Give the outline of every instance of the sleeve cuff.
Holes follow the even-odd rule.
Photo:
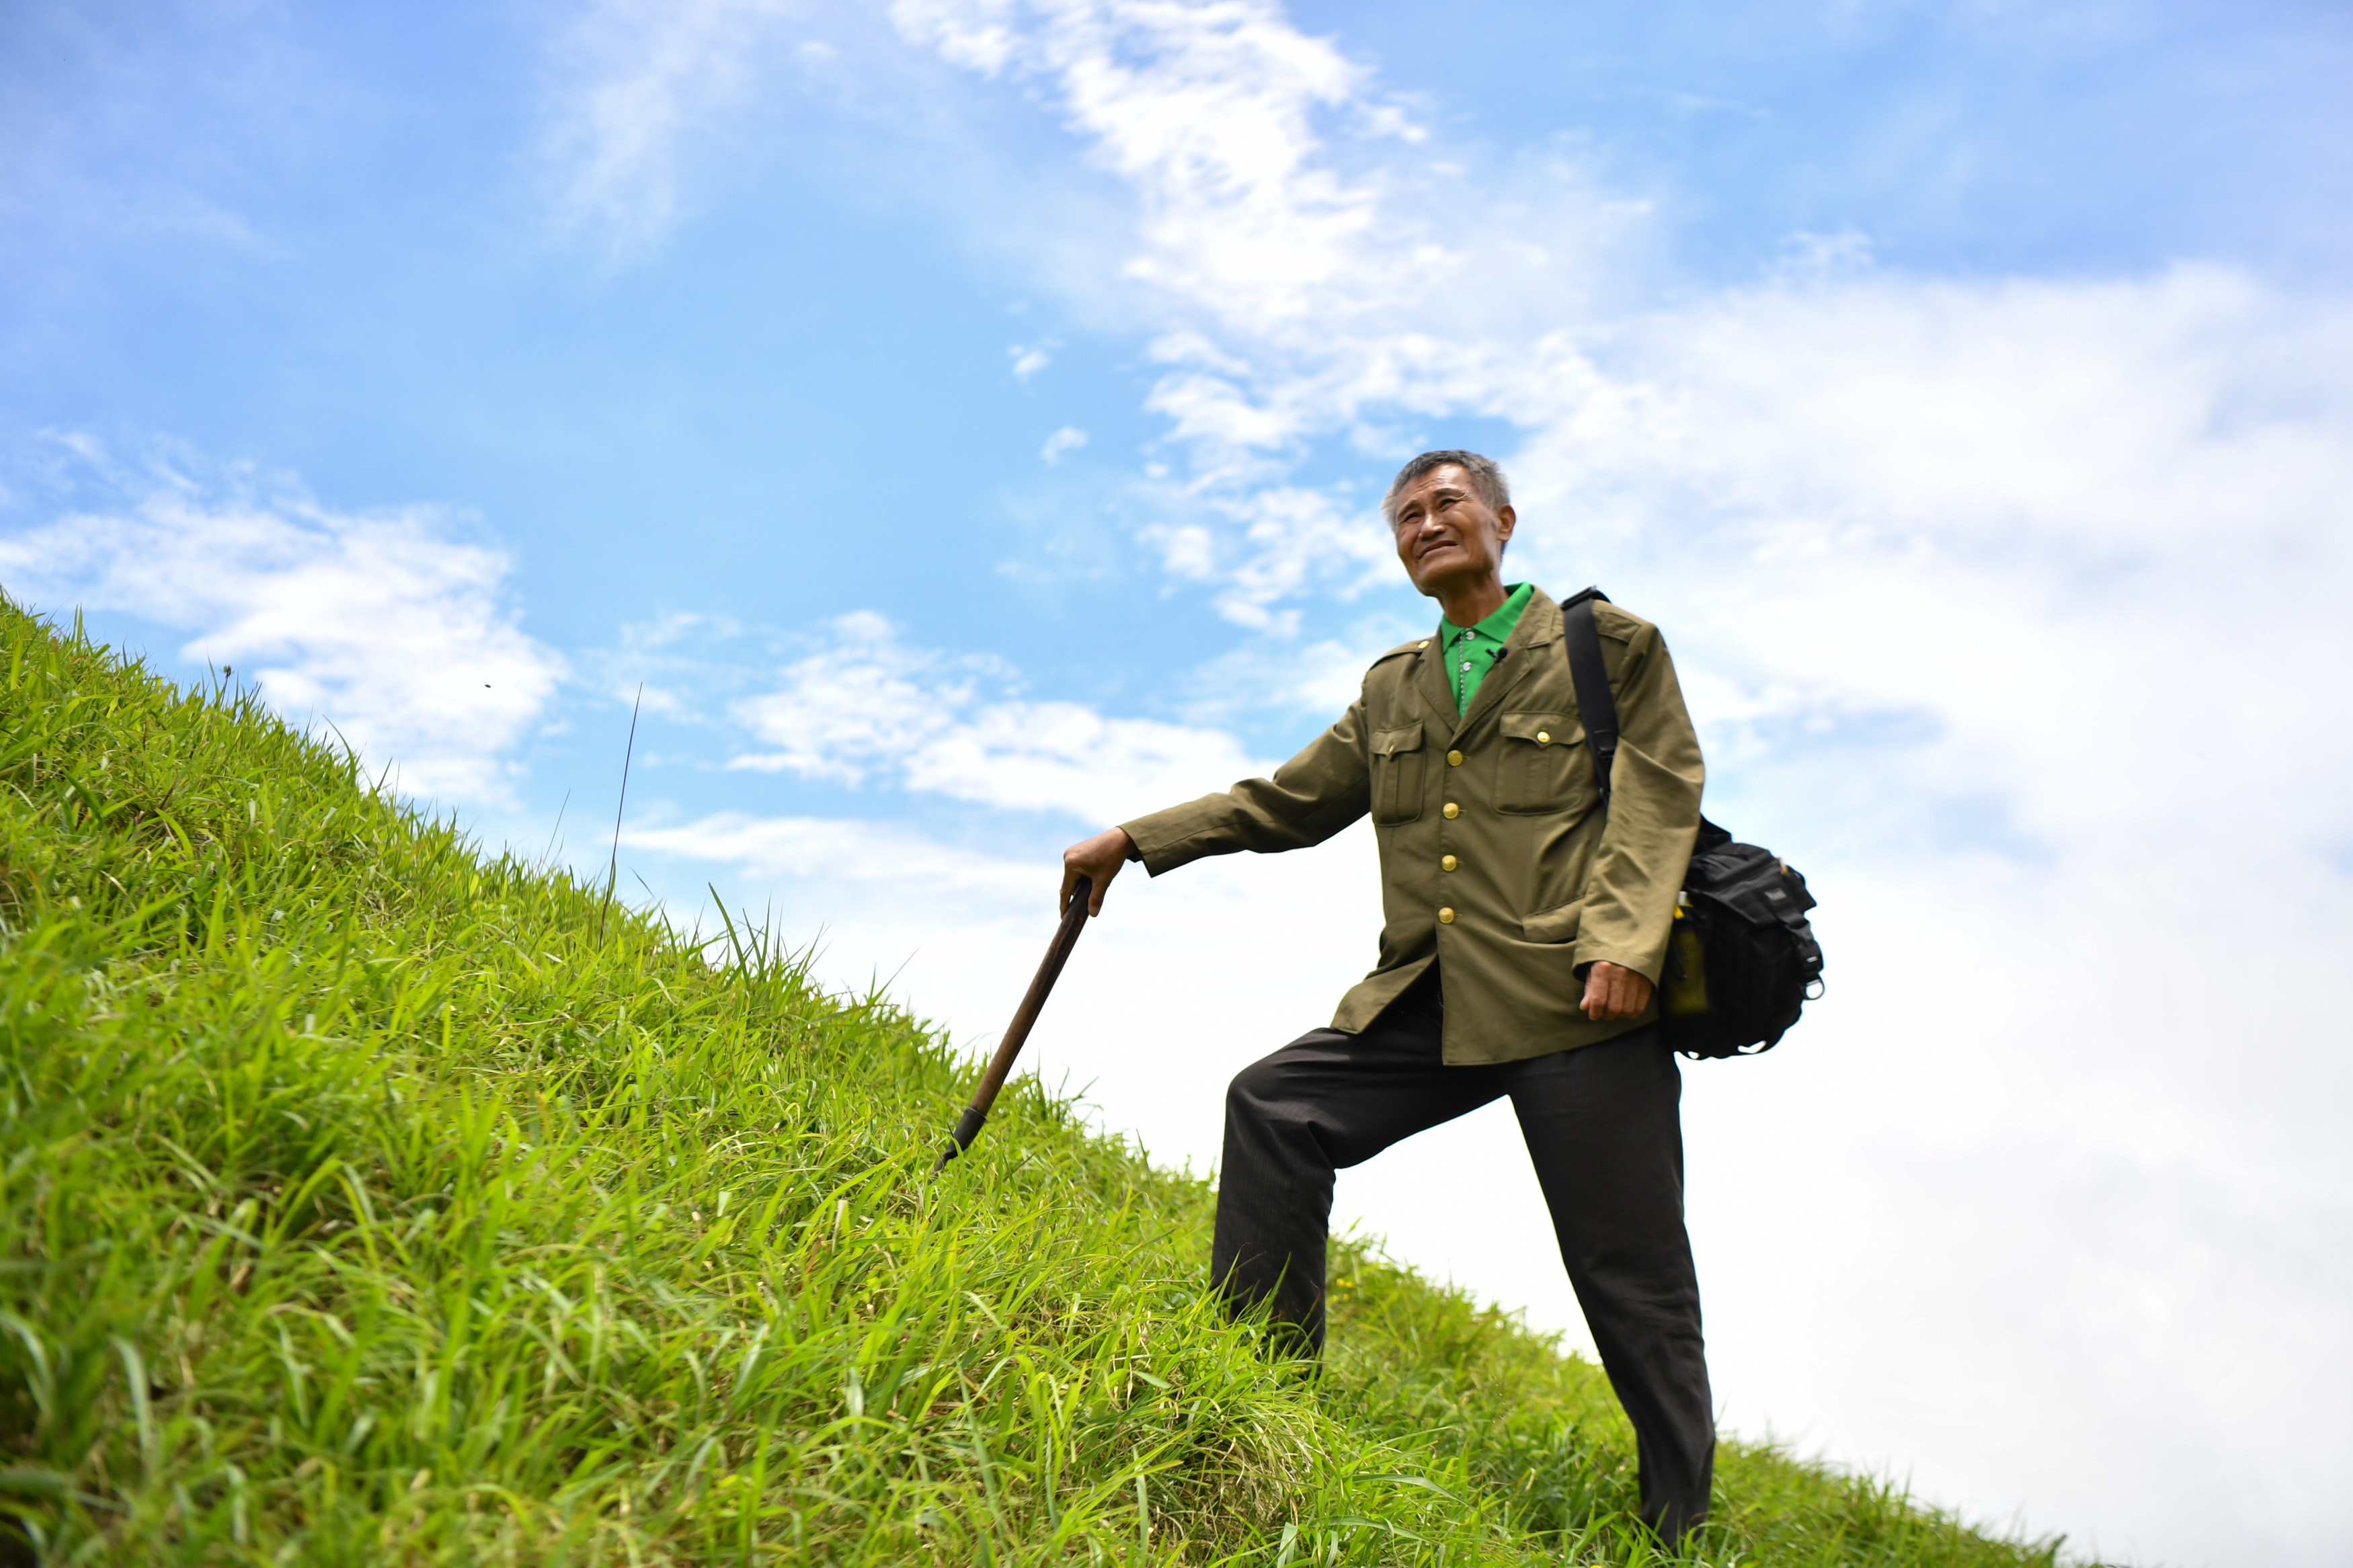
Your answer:
[[[1574,971],[1581,976],[1597,962],[1610,962],[1641,975],[1655,987],[1658,984],[1663,966],[1664,951],[1640,952],[1602,944],[1588,948],[1581,943],[1577,950],[1574,960]]]
[[[1149,875],[1155,876],[1184,863],[1187,858],[1173,852],[1191,836],[1179,830],[1176,825],[1163,820],[1171,813],[1157,813],[1120,825],[1129,838],[1131,847],[1127,859],[1143,865]]]

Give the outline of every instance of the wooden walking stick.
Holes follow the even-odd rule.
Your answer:
[[[1077,879],[1068,908],[1045,956],[971,1100],[952,1131],[950,1145],[940,1153],[932,1173],[936,1176],[953,1158],[969,1147],[985,1124],[993,1105],[1087,919],[1092,880],[1082,875]]]

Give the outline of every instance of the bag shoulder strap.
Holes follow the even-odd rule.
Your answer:
[[[1609,602],[1597,585],[1578,593],[1563,605],[1564,647],[1596,774],[1601,805],[1606,812],[1610,800],[1612,766],[1619,738],[1619,714],[1609,679],[1593,609],[1595,601]]]

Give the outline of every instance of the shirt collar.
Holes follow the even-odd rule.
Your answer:
[[[1442,617],[1449,646],[1474,635],[1500,644],[1507,639],[1533,595],[1532,584],[1523,583],[1508,586],[1505,601],[1501,606],[1470,628],[1459,627]]]

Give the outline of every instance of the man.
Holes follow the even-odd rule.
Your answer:
[[[1561,1253],[1607,1371],[1637,1434],[1643,1518],[1670,1542],[1705,1516],[1715,1443],[1694,1268],[1683,1219],[1679,1069],[1658,1033],[1652,997],[1699,820],[1703,761],[1665,646],[1654,627],[1603,601],[1593,607],[1621,728],[1606,807],[1583,736],[1557,603],[1530,584],[1504,584],[1501,561],[1517,523],[1504,473],[1486,457],[1449,449],[1408,462],[1382,503],[1407,574],[1444,613],[1435,636],[1395,647],[1374,663],[1348,712],[1273,775],[1113,827],[1065,852],[1062,901],[1089,876],[1093,913],[1124,861],[1139,859],[1155,877],[1206,855],[1286,850],[1322,843],[1369,811],[1379,846],[1386,909],[1378,966],[1344,997],[1334,1020],[1240,1073],[1229,1091],[1212,1273],[1236,1311],[1263,1305],[1280,1331],[1310,1354],[1322,1349],[1326,1237],[1335,1175],[1401,1139],[1509,1095],[1553,1217]]]

